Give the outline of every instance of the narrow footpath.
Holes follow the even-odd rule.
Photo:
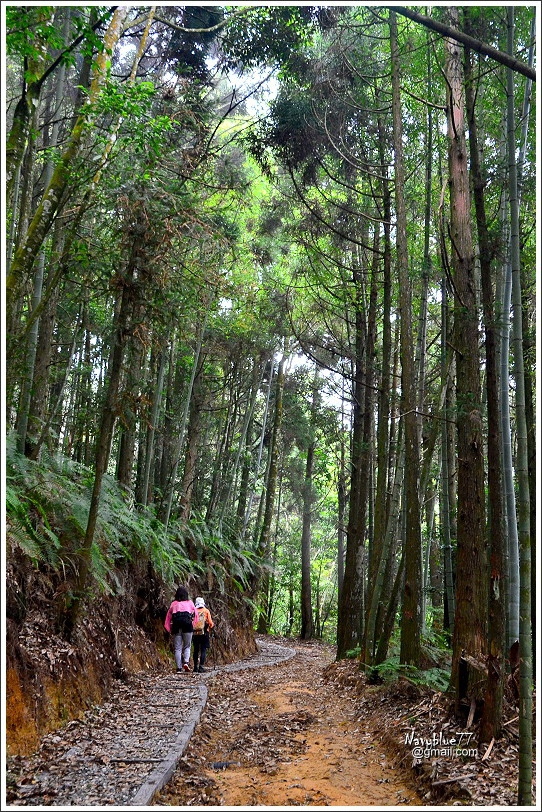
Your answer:
[[[6,774],[7,800],[10,806],[102,807],[111,806],[287,806],[310,805],[352,806],[421,805],[407,774],[401,771],[357,716],[355,691],[326,681],[325,670],[335,657],[333,647],[314,642],[282,641],[280,645],[267,638],[258,638],[259,652],[246,660],[214,667],[211,655],[207,673],[138,674],[119,684],[107,702],[42,739],[39,751],[28,757],[8,757]]]
[[[367,730],[357,712],[359,698],[352,689],[326,681],[325,668],[334,660],[334,649],[318,643],[287,642],[296,649],[296,657],[267,668],[216,674],[208,681],[209,697],[199,723],[171,780],[154,799],[155,805],[190,806],[372,806],[423,805],[407,774],[397,767],[373,734]]]

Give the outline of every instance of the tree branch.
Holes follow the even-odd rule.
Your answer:
[[[252,6],[240,8],[234,11],[225,18],[219,23],[213,26],[206,28],[186,28],[158,15],[155,15],[155,20],[162,23],[175,30],[185,34],[212,33],[220,30],[224,27],[234,18],[252,10]]]
[[[394,5],[393,10],[406,17],[446,37],[452,38],[475,51],[487,56],[536,82],[536,70],[525,63],[516,59],[512,56],[468,35],[461,31],[431,18],[420,14],[408,8]]]

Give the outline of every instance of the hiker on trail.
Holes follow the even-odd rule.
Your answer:
[[[180,586],[175,593],[175,597],[168,610],[164,623],[165,629],[173,635],[175,659],[178,673],[182,671],[189,671],[189,664],[193,627],[192,622],[196,614],[196,608],[193,602],[189,598],[187,588]]]
[[[210,637],[209,632],[214,626],[210,611],[205,605],[205,600],[201,597],[197,597],[195,601],[196,613],[196,617],[193,624],[194,630],[192,639],[193,645],[193,650],[194,672],[201,673],[205,671],[204,665],[208,649],[210,645]]]

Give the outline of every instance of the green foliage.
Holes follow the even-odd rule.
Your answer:
[[[182,527],[181,531],[190,541],[196,552],[191,561],[192,571],[207,577],[208,581],[216,583],[221,591],[225,591],[229,582],[241,592],[249,588],[251,580],[261,567],[254,552],[246,547],[235,535],[229,531],[225,523],[219,528],[212,528],[207,525],[202,517],[195,515],[189,522]]]
[[[60,552],[61,543],[56,525],[47,508],[50,500],[57,492],[51,483],[46,484],[45,478],[41,477],[37,466],[16,451],[14,435],[10,435],[7,440],[6,503],[6,513],[8,528],[8,537],[30,558],[35,566],[42,562],[57,568],[63,564]]]
[[[245,68],[265,65],[277,67],[284,74],[288,73],[290,62],[296,64],[303,47],[309,41],[315,21],[310,7],[298,7],[294,6],[278,7],[255,7],[250,13],[231,18],[224,32],[223,47],[229,67],[235,68],[242,64]]]
[[[51,49],[62,48],[64,44],[59,31],[54,25],[52,19],[53,7],[40,6],[34,7],[22,7],[6,6],[6,46],[8,54],[21,56],[30,59],[40,58],[43,54],[42,47],[44,43]],[[39,77],[25,76],[26,81],[32,81]]]
[[[191,576],[205,577],[223,592],[233,584],[241,593],[246,590],[259,565],[253,553],[242,545],[207,527],[202,520],[195,519],[186,525],[171,523],[166,533],[152,507],[136,512],[112,476],[104,476],[98,525],[91,551],[91,577],[100,591],[117,595],[122,588],[118,574],[124,565],[135,560],[149,560],[154,570],[167,583],[179,583]],[[34,565],[46,564],[62,575],[76,570],[78,554],[85,532],[93,480],[92,471],[65,457],[44,455],[44,462],[32,462],[16,451],[14,437],[9,436],[7,462],[6,513],[8,518],[8,542],[13,546],[18,546]]]
[[[96,114],[108,114],[138,118],[150,109],[150,104],[155,94],[155,88],[153,83],[148,81],[142,81],[132,84],[120,85],[112,81],[107,81],[94,105],[93,109]]]
[[[38,60],[43,57],[44,47],[48,53],[65,50],[68,43],[63,42],[62,27],[58,19],[58,6],[35,5],[18,7],[13,5],[6,6],[6,49],[8,54],[31,60]],[[88,14],[79,12],[71,17],[74,38],[82,35],[83,39],[79,47],[79,53],[91,58],[96,52],[103,52],[104,44],[102,38],[93,30],[88,18]],[[61,59],[66,64],[72,65],[76,63],[75,51],[66,50]],[[101,7],[102,19],[106,20],[113,12],[113,8]],[[28,83],[40,78],[27,72],[25,78]]]
[[[6,513],[8,521],[8,542],[19,547],[35,566],[45,563],[62,575],[75,571],[78,552],[85,531],[93,478],[91,472],[80,465],[63,457],[45,457],[44,463],[32,462],[16,452],[13,437],[8,443],[7,464]],[[147,556],[159,574],[170,581],[190,572],[190,563],[182,545],[172,536],[161,537],[153,525],[153,513],[135,514],[112,479],[106,476],[96,539],[91,550],[91,573],[94,580],[103,592],[116,593],[119,581],[114,570],[140,556]]]
[[[445,692],[448,688],[450,681],[450,673],[448,670],[436,667],[424,670],[415,667],[410,665],[400,663],[398,655],[389,658],[382,663],[371,668],[369,672],[369,682],[393,682],[399,679],[404,679],[415,685],[427,687],[435,691]]]
[[[167,51],[167,58],[179,74],[188,75],[193,80],[198,80],[205,83],[209,81],[209,68],[206,60],[211,44],[216,36],[216,32],[211,30],[223,20],[223,11],[221,7],[215,6],[190,6],[183,8],[174,8],[174,16],[185,30],[174,30]],[[195,29],[193,33],[188,29]]]

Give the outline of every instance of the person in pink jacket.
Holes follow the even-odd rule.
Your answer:
[[[175,593],[175,597],[168,610],[164,623],[165,629],[173,635],[175,659],[178,673],[182,671],[189,671],[189,661],[193,630],[192,621],[196,614],[196,608],[193,602],[189,599],[187,588],[180,586]]]

